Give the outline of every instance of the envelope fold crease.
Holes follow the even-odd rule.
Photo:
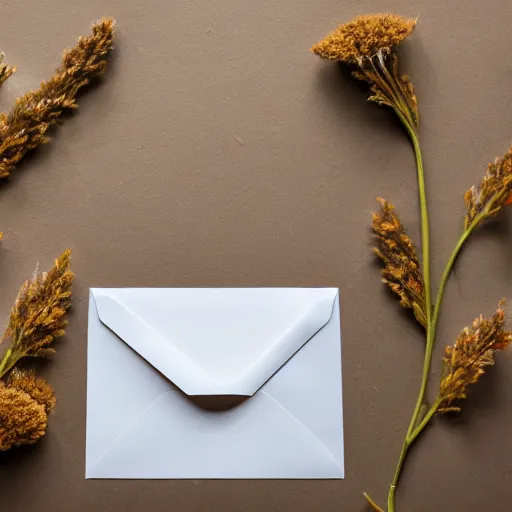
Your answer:
[[[173,302],[170,306],[163,290],[143,290],[146,295],[144,302],[129,289],[112,292],[100,289],[93,290],[99,317],[103,323],[188,395],[252,395],[296,352],[330,320],[337,291],[333,289],[312,289],[291,294],[289,289],[275,289],[272,294],[253,294],[241,299],[231,292],[237,289],[208,289],[197,304],[189,305],[189,290],[177,289],[172,297]],[[244,298],[251,309],[243,307]]]

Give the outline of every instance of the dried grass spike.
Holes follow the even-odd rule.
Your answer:
[[[479,186],[473,186],[465,193],[464,198],[467,209],[467,213],[465,219],[465,224],[466,230],[477,217],[482,220],[498,213],[503,206],[512,202],[512,145],[505,155],[488,164],[486,173],[478,185]]]
[[[382,279],[400,299],[400,304],[404,307],[412,309],[417,321],[426,328],[427,320],[424,284],[419,262],[413,242],[406,233],[394,210],[394,206],[383,199],[378,198],[381,208],[378,213],[374,213],[371,230],[377,239],[377,247],[373,250],[384,266],[382,270]]]
[[[474,320],[472,326],[463,329],[456,340],[454,345],[446,347],[443,359],[443,372],[440,385],[440,396],[441,402],[438,412],[461,411],[458,402],[467,398],[467,391],[469,386],[476,383],[485,372],[485,368],[494,364],[494,352],[505,349],[512,341],[512,332],[504,330],[505,319],[504,302],[502,299],[493,315],[488,319],[481,316]]]
[[[49,271],[42,274],[37,274],[30,280],[25,282],[22,286],[11,312],[9,323],[1,341],[10,340],[11,345],[4,359],[0,365],[0,378],[8,372],[22,357],[45,357],[52,350],[50,346],[55,339],[64,335],[67,322],[65,318],[66,313],[71,305],[71,291],[74,275],[70,269],[71,250],[66,250],[55,262],[53,266]]]
[[[92,35],[80,38],[75,46],[64,53],[62,63],[50,80],[41,84],[38,90],[32,91],[17,99],[13,108],[8,116],[4,115],[0,122],[0,179],[9,176],[17,164],[27,153],[48,140],[46,133],[59,119],[64,111],[76,107],[76,97],[80,89],[105,71],[107,55],[113,47],[114,23],[113,19],[103,19],[92,26]]]

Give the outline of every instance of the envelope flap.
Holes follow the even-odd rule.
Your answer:
[[[338,290],[333,288],[272,288],[148,289],[92,289],[100,320],[165,376],[189,395],[251,395],[330,320]]]

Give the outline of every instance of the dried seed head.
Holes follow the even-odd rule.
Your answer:
[[[47,426],[47,417],[44,406],[40,405],[25,392],[16,389],[5,387],[4,383],[0,383],[0,451],[5,451],[15,446],[19,446],[34,443],[45,434]]]
[[[416,20],[392,14],[370,14],[356,17],[351,21],[342,25],[312,47],[311,51],[326,60],[339,60],[355,64],[361,58],[374,55],[381,49],[390,49],[398,44],[412,33],[416,24]]]
[[[41,83],[39,89],[29,92],[17,99],[9,115],[1,114],[0,119],[0,178],[8,177],[27,152],[48,141],[47,132],[51,126],[57,123],[66,109],[77,108],[76,99],[78,92],[94,78],[102,74],[107,66],[107,55],[113,49],[114,27],[114,19],[102,19],[93,25],[91,36],[81,37],[75,46],[64,53],[61,65],[50,80]],[[0,84],[13,70],[0,66]]]
[[[492,317],[488,319],[481,316],[475,320],[470,328],[466,327],[462,330],[453,346],[448,346],[445,350],[445,354],[443,358],[443,373],[440,385],[440,397],[442,401],[438,412],[461,411],[457,402],[466,398],[468,386],[476,383],[485,372],[485,367],[494,365],[494,353],[507,347],[512,341],[512,332],[504,331],[505,315],[504,307],[505,301],[501,301]]]
[[[43,357],[54,353],[51,345],[54,340],[64,335],[67,322],[65,316],[67,311],[71,305],[71,291],[74,275],[70,269],[71,250],[66,250],[55,262],[50,270],[41,274],[37,274],[30,280],[24,283],[12,308],[9,323],[2,340],[11,340],[8,358],[5,362],[0,377],[7,373],[22,357]]]
[[[34,372],[22,371],[15,369],[10,374],[7,383],[8,387],[22,391],[26,393],[39,404],[44,406],[46,414],[49,414],[56,404],[56,399],[52,387],[47,383],[45,379],[36,376]]]
[[[384,283],[388,284],[392,291],[400,297],[400,305],[412,309],[417,320],[425,327],[427,317],[426,312],[424,284],[419,262],[413,242],[406,233],[400,221],[394,212],[394,206],[383,199],[378,198],[381,208],[379,212],[373,214],[373,220],[371,230],[377,239],[377,246],[373,251],[385,266],[381,271]]]
[[[483,214],[485,219],[498,213],[503,205],[512,204],[512,145],[505,155],[488,164],[487,170],[485,175],[478,186],[472,186],[465,194],[464,198],[467,208],[465,223],[466,228],[473,222],[478,215]]]

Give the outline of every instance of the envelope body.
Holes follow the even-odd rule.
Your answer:
[[[338,290],[334,288],[95,288],[90,290],[88,346],[87,395],[86,478],[161,479],[230,479],[234,478],[331,479],[344,477],[340,326]],[[238,397],[234,406],[218,410],[203,406],[201,401],[205,396],[212,402]]]

